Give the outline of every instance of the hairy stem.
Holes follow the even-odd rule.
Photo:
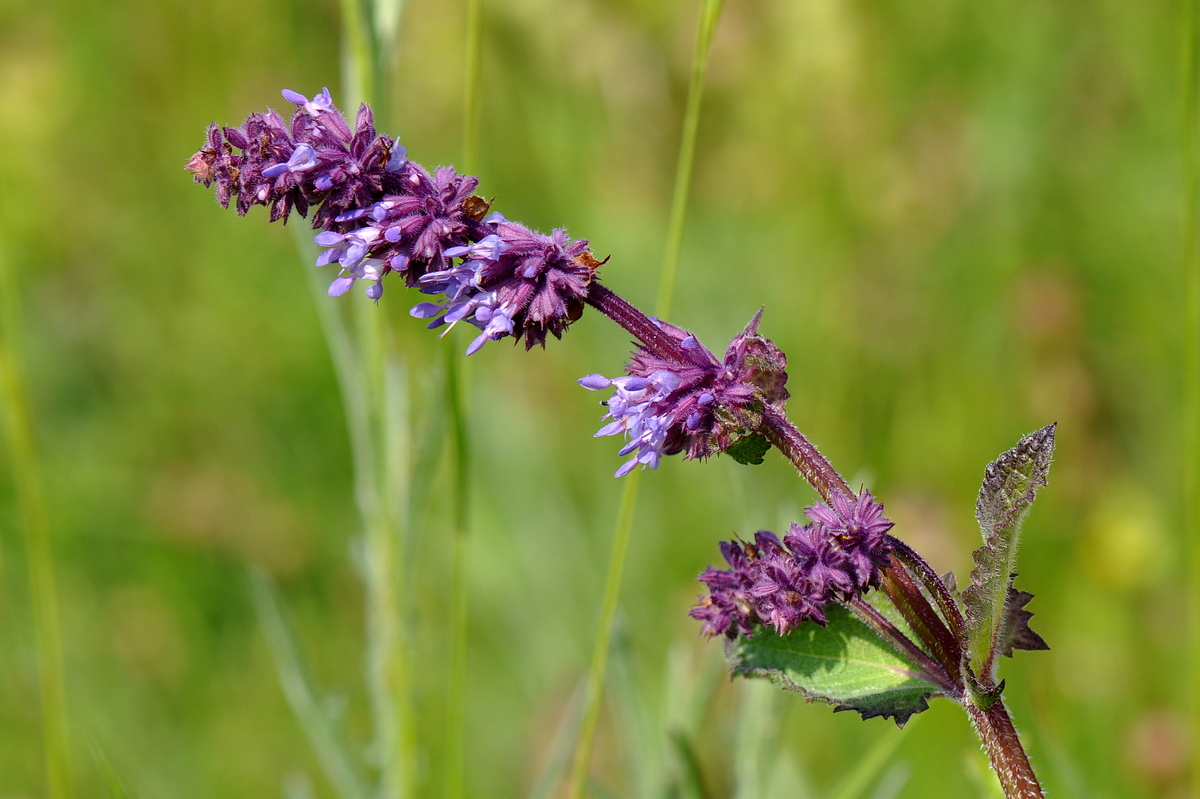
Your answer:
[[[962,664],[962,649],[960,643],[936,612],[917,586],[898,558],[893,555],[889,566],[882,571],[884,591],[922,642],[929,647],[938,661],[952,674],[958,674]]]
[[[990,760],[991,765],[999,780],[1007,799],[1044,799],[1044,795],[1002,700],[996,698],[988,707],[982,708],[970,702],[966,703],[966,710]]]
[[[897,559],[902,563],[920,580],[923,587],[934,599],[942,613],[944,619],[958,640],[966,640],[966,623],[961,611],[947,588],[945,583],[918,553],[901,540],[892,536],[888,536]]]
[[[598,282],[592,282],[586,301],[632,335],[639,341],[658,355],[683,363],[687,362],[685,355],[676,341],[666,333],[649,317],[626,300]]]
[[[838,494],[853,500],[855,495],[841,476],[815,447],[787,418],[783,412],[767,406],[763,416],[763,432],[767,438],[797,469],[804,478],[813,486],[826,502],[832,502],[834,495]]]

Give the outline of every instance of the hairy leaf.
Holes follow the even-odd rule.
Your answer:
[[[765,437],[755,434],[740,438],[727,449],[726,453],[738,463],[745,465],[761,465],[764,461],[764,456],[771,446]]]
[[[1006,603],[1006,612],[997,642],[997,651],[1002,655],[1011,657],[1016,649],[1033,651],[1050,649],[1043,638],[1029,627],[1029,621],[1033,613],[1024,609],[1025,605],[1033,598],[1033,594],[1010,587]]]
[[[876,633],[838,604],[826,607],[827,627],[807,623],[782,638],[770,629],[761,629],[750,639],[740,638],[727,644],[726,655],[731,672],[736,676],[765,678],[781,688],[801,692],[809,700],[822,700],[835,705],[837,710],[856,710],[865,718],[880,716],[893,718],[900,727],[913,715],[928,708],[927,698],[941,692],[937,686],[921,677],[919,668],[892,649]]]
[[[987,467],[977,503],[976,514],[985,545],[975,551],[970,585],[963,592],[972,664],[981,679],[994,679],[998,653],[1010,654],[1014,648],[1045,648],[1045,642],[1028,628],[1029,613],[1021,608],[1032,596],[1012,589],[1021,522],[1034,501],[1037,488],[1045,485],[1054,447],[1055,425],[1051,424],[1022,438],[1014,448],[1003,454]]]

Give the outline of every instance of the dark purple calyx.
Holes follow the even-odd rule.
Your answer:
[[[414,316],[433,319],[430,328],[466,321],[483,330],[467,350],[472,355],[488,341],[510,336],[525,343],[526,349],[545,344],[548,333],[559,339],[568,326],[581,316],[594,275],[601,264],[588,252],[586,240],[571,240],[564,229],[556,229],[547,236],[493,214],[483,221],[488,234],[474,243],[446,250],[445,256],[462,258],[461,263],[445,270],[427,273],[420,278],[421,292],[442,295],[440,302],[421,303],[411,311]]]
[[[769,407],[781,408],[788,397],[785,355],[756,331],[762,315],[761,309],[743,332],[734,338],[720,361],[690,333],[655,319],[656,332],[665,336],[667,346],[640,344],[631,357],[626,376],[610,379],[593,374],[578,381],[591,390],[616,389],[604,418],[611,420],[595,435],[626,434],[629,440],[620,454],[635,456],[619,469],[616,476],[627,474],[638,466],[656,468],[662,456],[683,453],[687,459],[706,458],[725,451],[743,438],[758,434],[764,410]]]
[[[689,613],[703,623],[703,633],[710,636],[723,634],[730,638],[752,635],[756,624],[768,625],[783,636],[807,620],[825,624],[824,607],[833,602],[845,602],[882,583],[881,570],[887,566],[892,548],[887,532],[893,524],[883,516],[883,506],[865,492],[853,501],[834,501],[834,508],[821,504],[808,508],[809,525],[792,524],[782,542],[772,533],[760,530],[753,543],[721,542],[721,550],[731,569],[723,570],[710,567],[698,578],[710,590]]]
[[[407,163],[403,150],[391,137],[376,135],[371,108],[360,105],[353,130],[334,106],[327,89],[310,99],[285,89],[284,98],[298,107],[287,123],[275,110],[251,114],[240,128],[209,126],[205,144],[186,164],[195,181],[208,187],[215,183],[218,201],[225,207],[235,198],[238,213],[244,215],[256,204],[269,208],[271,221],[286,220],[293,208],[304,217],[310,207],[320,205],[313,219],[314,229],[334,230],[337,217],[349,210],[365,207],[388,193],[400,191]]]

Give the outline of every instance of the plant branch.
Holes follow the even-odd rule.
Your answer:
[[[797,469],[804,478],[813,486],[826,502],[831,502],[835,493],[852,499],[856,496],[840,475],[809,440],[789,421],[783,412],[767,406],[763,416],[763,434]]]
[[[919,554],[900,539],[889,535],[889,540],[898,559],[921,580],[922,585],[933,598],[941,611],[945,620],[960,640],[966,640],[966,623],[961,611],[947,588],[945,583]]]
[[[632,335],[640,342],[660,356],[684,363],[687,359],[678,343],[650,318],[626,300],[598,282],[593,282],[590,286],[586,301]]]
[[[968,701],[965,706],[968,714],[989,758],[991,765],[999,780],[1007,799],[1044,799],[1044,795],[1002,700],[997,697],[985,710]]]
[[[888,596],[923,643],[930,648],[937,660],[952,674],[959,674],[962,662],[962,648],[960,642],[938,615],[897,557],[893,555],[889,566],[882,570],[883,590]]]

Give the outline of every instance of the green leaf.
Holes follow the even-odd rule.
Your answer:
[[[764,461],[764,456],[771,446],[767,439],[760,435],[754,434],[738,439],[725,452],[738,463],[745,465],[761,465]]]
[[[788,635],[781,637],[768,628],[759,629],[751,639],[740,638],[727,644],[726,655],[731,672],[736,676],[765,678],[781,688],[802,692],[808,700],[822,700],[835,705],[837,710],[857,710],[864,719],[876,716],[892,717],[901,728],[911,716],[928,708],[927,698],[940,692],[937,686],[921,677],[919,668],[896,652],[865,624],[840,605],[830,605],[825,610],[828,623],[825,627],[810,623],[804,624]]]
[[[248,574],[253,602],[269,649],[276,665],[281,686],[287,700],[307,736],[336,796],[340,799],[365,799],[372,795],[349,754],[340,732],[319,697],[319,693],[274,585],[261,570],[249,569]]]
[[[1045,648],[1045,642],[1028,628],[1029,613],[1022,608],[1032,596],[1012,588],[1021,524],[1033,501],[1038,488],[1045,485],[1053,453],[1056,424],[1051,424],[1022,438],[1014,448],[1003,454],[987,467],[977,503],[976,513],[985,545],[975,551],[970,585],[963,592],[972,665],[980,679],[994,682],[997,654],[1009,654],[1016,648]]]

